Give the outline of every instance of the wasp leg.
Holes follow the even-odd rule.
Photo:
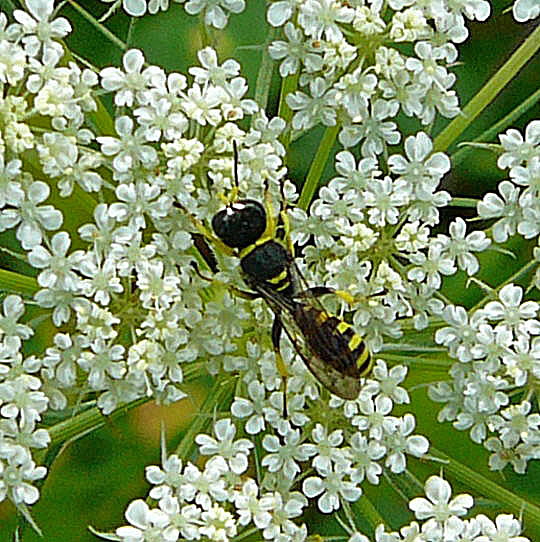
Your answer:
[[[295,249],[290,236],[290,223],[287,211],[286,199],[282,184],[280,184],[280,209],[276,218],[273,213],[272,198],[269,188],[268,181],[266,179],[264,196],[265,208],[267,216],[268,226],[265,233],[274,238],[286,241],[288,252],[294,257]]]
[[[208,277],[203,274],[200,270],[197,262],[191,262],[192,266],[199,277],[204,280],[215,284],[219,284],[226,288],[230,291],[237,296],[248,300],[252,300],[257,299],[261,297],[259,293],[247,291],[225,283],[214,278]]]
[[[276,313],[274,319],[271,333],[271,337],[274,349],[277,369],[284,382],[284,386],[283,413],[284,419],[287,419],[287,384],[288,372],[280,350],[280,340],[283,329],[283,324],[279,314]]]
[[[303,291],[296,294],[295,298],[304,299],[311,297],[320,297],[324,295],[331,294],[336,295],[342,299],[350,305],[354,304],[355,299],[352,295],[345,291],[341,290],[337,290],[329,287],[320,286],[318,287],[311,287]]]
[[[284,190],[284,184],[280,182],[280,186],[281,202],[279,215],[278,230],[279,230],[278,235],[281,234],[283,239],[285,239],[290,254],[294,257],[295,253],[295,248],[290,235],[291,230],[289,216],[287,212],[287,203],[286,196]]]
[[[191,233],[194,245],[209,268],[213,273],[217,273],[219,271],[216,257],[210,246],[207,241],[204,235],[200,233]],[[201,276],[200,272],[197,273]]]

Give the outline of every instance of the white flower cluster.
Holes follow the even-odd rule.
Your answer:
[[[342,501],[356,501],[362,493],[359,485],[366,476],[373,483],[377,483],[382,469],[375,461],[384,455],[384,449],[373,440],[369,443],[359,432],[351,438],[350,446],[342,446],[344,439],[343,430],[327,431],[320,423],[314,427],[309,441],[300,441],[300,430],[290,430],[281,444],[276,436],[266,435],[262,444],[266,454],[262,456],[261,465],[268,471],[260,483],[246,473],[254,458],[254,444],[248,439],[235,439],[237,429],[230,419],[221,419],[214,424],[214,437],[201,433],[195,439],[201,455],[210,456],[202,470],[190,463],[184,464],[175,454],[164,458],[163,467],[149,466],[146,472],[148,481],[154,486],[148,495],[157,502],[157,507],[152,509],[140,499],[131,503],[126,512],[126,518],[131,525],[118,528],[115,533],[125,541],[148,539],[150,532],[158,539],[174,542],[181,537],[190,540],[206,539],[226,542],[248,526],[259,530],[264,540],[305,541],[308,532],[305,524],[299,525],[292,520],[300,517],[312,498],[318,497],[318,507],[322,512],[329,513],[340,508]],[[425,439],[412,436],[402,442],[401,452],[408,448],[419,456],[428,448]],[[296,489],[303,477],[302,492]],[[317,475],[305,477],[310,472]]]
[[[223,29],[227,24],[230,13],[237,14],[242,12],[245,8],[245,0],[174,0],[174,2],[184,4],[185,11],[190,15],[200,15],[204,24],[219,29]],[[139,17],[144,15],[148,12],[150,14],[155,14],[161,11],[165,11],[169,9],[169,0],[101,0],[102,2],[113,4],[106,16],[113,13],[120,5],[127,14],[133,17]]]
[[[15,23],[9,24],[5,15],[0,13],[2,36],[0,40],[0,82],[3,88],[1,101],[0,166],[0,231],[12,230],[23,249],[29,252],[48,242],[47,231],[58,229],[62,222],[62,213],[46,202],[51,192],[46,182],[34,179],[21,158],[31,149],[38,156],[48,174],[56,176],[59,169],[65,170],[65,190],[80,174],[73,175],[73,166],[79,159],[83,164],[91,154],[77,148],[77,142],[88,142],[88,132],[82,129],[84,114],[96,108],[90,93],[98,78],[88,70],[81,71],[72,61],[59,68],[64,49],[59,42],[72,29],[65,18],[53,18],[53,1],[29,0],[28,11],[14,10]],[[61,393],[56,393],[58,384],[54,377],[54,369],[41,357],[22,353],[23,343],[33,335],[32,328],[19,322],[25,310],[21,297],[9,294],[3,300],[0,316],[0,502],[7,497],[22,509],[39,498],[39,490],[32,484],[45,476],[47,468],[34,464],[32,450],[46,448],[50,442],[49,432],[37,426],[48,408],[64,408],[65,399]],[[29,121],[32,116],[48,117],[52,130],[34,130]],[[51,282],[51,271],[44,275],[45,282]],[[19,96],[16,89],[26,89]]]
[[[174,0],[174,2],[183,3],[187,13],[191,15],[203,15],[204,24],[220,29],[224,28],[228,22],[229,12],[236,14],[242,12],[245,7],[245,0],[186,0]],[[463,32],[463,20],[459,17],[461,9],[467,18],[475,18],[475,11],[480,9],[489,11],[489,2],[483,2],[484,6],[478,7],[478,0],[466,2],[449,8],[443,5],[440,0],[430,2],[428,6],[431,12],[437,14],[439,18],[443,19],[450,15],[450,19],[440,22],[449,34],[454,31],[452,24],[459,24],[460,28],[456,30],[456,34]],[[121,6],[127,14],[133,17],[140,17],[148,13],[153,14],[169,9],[169,0],[100,0],[105,3],[113,4],[109,11],[111,13]],[[536,0],[514,0],[512,11],[517,22],[524,22],[536,18],[540,13],[540,3]],[[297,0],[274,0],[269,9],[269,16],[280,27],[279,21],[284,21],[291,17],[292,12],[296,6],[304,3]],[[414,32],[418,23],[415,19],[419,17],[418,13],[411,11],[399,16],[393,24],[392,37],[399,36]],[[381,23],[367,8],[362,15],[363,21],[366,25],[372,26],[372,31],[380,29]],[[339,7],[339,2],[328,0],[317,0],[321,11],[325,10],[330,12],[332,2]],[[401,9],[412,6],[412,1],[395,1],[390,5],[394,9]],[[347,2],[348,7],[357,5],[362,8],[366,7],[365,2],[357,0]],[[383,1],[372,2],[377,8],[374,13],[380,12]],[[350,22],[347,17],[336,17],[337,22]]]
[[[3,301],[0,317],[0,495],[0,503],[7,497],[17,505],[35,504],[39,497],[39,491],[32,484],[46,475],[47,468],[36,465],[31,456],[31,449],[45,449],[50,442],[49,433],[44,429],[36,427],[49,405],[49,398],[43,389],[43,383],[39,376],[40,363],[34,356],[24,359],[20,352],[22,341],[32,336],[33,332],[31,328],[18,322],[24,311],[24,305],[20,296],[8,295]]]
[[[243,98],[248,88],[235,60],[218,65],[215,52],[208,48],[198,54],[203,66],[191,68],[191,82],[182,74],[167,74],[156,66],[145,67],[143,54],[133,49],[124,55],[124,69],[106,68],[101,72],[101,87],[114,93],[114,101],[126,113],[115,120],[115,135],[94,137],[94,115],[100,115],[93,97],[99,76],[64,59],[64,47],[58,42],[71,31],[65,18],[54,18],[54,0],[28,1],[28,12],[14,10],[16,22],[9,24],[4,14],[0,14],[3,31],[0,41],[0,78],[5,90],[0,101],[1,126],[0,231],[10,234],[24,253],[16,255],[36,269],[38,290],[34,299],[41,313],[36,323],[49,316],[59,332],[46,350],[29,356],[23,344],[32,330],[17,322],[24,310],[21,297],[5,297],[0,336],[0,501],[8,496],[16,503],[32,504],[39,496],[31,482],[43,477],[46,469],[34,466],[30,450],[47,446],[50,437],[45,429],[35,429],[45,409],[62,410],[89,397],[106,413],[136,398],[149,397],[168,403],[183,398],[184,364],[211,358],[208,369],[215,372],[230,352],[228,371],[236,371],[244,358],[233,355],[249,314],[225,292],[223,302],[203,300],[202,289],[208,284],[193,271],[192,225],[185,211],[175,210],[173,200],[203,219],[215,212],[219,199],[209,200],[208,182],[220,193],[230,190],[232,183],[232,140],[241,142],[241,189],[259,198],[266,181],[278,195],[278,182],[285,173],[280,157],[285,151],[277,139],[284,123],[278,119],[269,122],[262,114],[253,119],[250,131],[242,131],[233,123],[258,111],[254,101]],[[190,377],[206,372],[205,364],[191,364]],[[72,232],[59,231],[66,215]]]
[[[219,272],[212,284],[192,264],[200,260],[190,232],[208,223],[231,192],[259,200],[267,186],[275,204],[298,197],[282,163],[285,151],[280,139],[286,127],[282,118],[268,119],[253,100],[247,99],[247,83],[234,59],[219,64],[216,52],[209,47],[198,52],[199,64],[184,75],[148,65],[139,49],[125,52],[122,68],[108,67],[97,74],[66,59],[61,41],[70,31],[68,20],[54,17],[54,0],[27,0],[28,12],[14,10],[15,24],[0,13],[0,81],[5,89],[0,98],[0,230],[21,246],[19,256],[37,272],[36,325],[49,316],[58,330],[46,351],[28,353],[23,344],[33,331],[19,321],[25,309],[20,296],[6,296],[0,321],[0,496],[22,505],[35,503],[39,495],[32,483],[45,475],[45,467],[36,467],[30,452],[48,446],[50,435],[37,425],[47,409],[61,410],[90,398],[106,415],[125,403],[145,396],[167,404],[185,397],[184,380],[209,373],[237,381],[236,394],[229,417],[215,423],[215,438],[198,436],[201,454],[213,456],[202,470],[169,457],[171,472],[148,471],[159,510],[137,502],[128,509],[129,526],[117,536],[138,541],[146,528],[165,540],[206,538],[226,541],[251,522],[267,539],[304,540],[308,530],[293,523],[311,499],[326,514],[360,498],[364,479],[376,485],[384,467],[396,474],[406,470],[406,455],[424,456],[429,441],[414,433],[414,415],[393,416],[393,407],[410,401],[401,385],[407,370],[378,361],[357,401],[344,401],[332,396],[329,409],[319,406],[327,396],[289,345],[282,350],[289,372],[286,398],[271,346],[269,309],[260,301],[249,303],[232,295],[229,286],[240,285],[238,261],[218,252]],[[274,2],[267,15],[274,25],[296,16],[284,29],[294,46],[273,43],[273,56],[284,46],[286,73],[299,71],[303,91],[290,96],[296,130],[305,130],[315,123],[340,124],[342,144],[362,143],[359,161],[346,149],[337,156],[338,176],[320,191],[308,214],[291,210],[294,240],[304,245],[303,270],[312,283],[347,290],[354,299],[350,318],[375,352],[383,347],[384,338],[401,336],[401,317],[411,317],[416,330],[425,329],[431,316],[449,318],[456,310],[436,296],[443,277],[461,270],[472,276],[479,270],[476,254],[491,244],[482,232],[467,233],[463,219],[454,220],[448,234],[432,234],[450,194],[437,189],[450,164],[445,154],[433,151],[431,138],[422,131],[405,139],[404,154],[390,154],[388,148],[402,137],[388,117],[400,110],[429,124],[437,112],[451,117],[459,111],[446,65],[456,59],[454,43],[466,37],[461,9],[468,18],[487,16],[487,1],[472,0],[436,18],[435,1],[415,10],[406,2],[389,2],[395,13],[389,27],[380,22],[378,1],[369,7],[319,0]],[[538,444],[527,440],[537,429],[536,419],[527,417],[527,431],[513,432],[513,420],[530,412],[526,400],[511,413],[497,393],[500,379],[522,387],[539,356],[523,337],[536,335],[538,305],[522,304],[520,294],[502,289],[500,306],[484,306],[481,325],[501,340],[502,355],[530,353],[530,360],[493,363],[493,344],[486,342],[486,354],[468,359],[483,363],[494,383],[488,394],[491,426],[504,443]],[[189,0],[185,10],[203,13],[209,25],[225,25],[228,11],[243,9],[242,0],[209,2]],[[245,476],[252,454],[249,440],[234,441],[236,427],[261,439],[263,483]],[[107,134],[94,132],[108,123],[94,96],[109,91],[119,114]],[[416,58],[381,45],[388,38],[394,42],[415,41]],[[360,46],[347,43],[342,28],[371,48],[361,54],[374,59],[372,65],[360,62]],[[534,159],[520,158],[513,178],[523,179]],[[238,187],[233,176],[232,141],[239,146]],[[167,2],[149,2],[149,9],[167,8]],[[452,350],[461,337],[441,341]],[[125,0],[139,10],[146,2]],[[468,394],[483,398],[472,384]],[[291,61],[291,50],[300,52],[296,63]]]
[[[531,413],[531,404],[529,400],[535,393],[535,383],[540,375],[540,323],[538,316],[540,305],[534,301],[523,301],[523,288],[510,283],[500,290],[498,300],[490,302],[469,314],[461,306],[447,306],[442,315],[449,326],[438,330],[435,337],[436,341],[446,346],[451,356],[460,360],[449,370],[453,380],[430,386],[430,399],[447,404],[439,414],[439,421],[451,421],[458,430],[470,430],[470,436],[473,441],[484,444],[493,453],[490,459],[490,467],[495,470],[501,470],[510,463],[517,472],[524,473],[529,459],[540,459],[540,415],[535,408]],[[516,404],[510,404],[510,395],[523,398]],[[488,431],[495,435],[488,438]]]
[[[247,88],[238,64],[231,59],[219,66],[215,52],[207,47],[198,54],[202,66],[190,68],[191,80],[181,74],[167,74],[156,66],[146,66],[141,51],[131,50],[125,53],[122,67],[101,70],[101,86],[112,93],[123,114],[115,120],[115,135],[94,136],[86,117],[97,109],[91,94],[98,78],[89,70],[81,71],[73,64],[61,66],[62,52],[53,40],[37,48],[30,34],[15,24],[7,27],[5,45],[12,48],[11,59],[19,59],[20,71],[6,69],[10,83],[28,88],[25,98],[9,93],[4,98],[3,140],[5,171],[0,192],[0,228],[14,233],[30,265],[38,271],[35,301],[59,329],[53,344],[37,355],[22,355],[22,342],[32,331],[17,321],[23,313],[23,300],[15,296],[6,297],[2,325],[2,370],[0,374],[2,496],[29,505],[39,497],[31,482],[45,475],[45,468],[33,465],[30,450],[48,445],[49,433],[35,427],[45,409],[64,410],[73,398],[93,397],[105,415],[124,403],[146,396],[168,403],[184,397],[184,371],[192,375],[225,372],[239,374],[248,398],[237,397],[232,414],[245,421],[248,435],[266,430],[267,468],[273,477],[296,470],[294,460],[287,458],[288,445],[295,449],[303,426],[315,444],[296,458],[304,463],[313,455],[314,474],[304,482],[305,496],[318,499],[320,509],[327,513],[340,507],[340,499],[357,500],[364,475],[375,484],[382,470],[379,460],[395,473],[406,469],[405,453],[421,457],[429,447],[426,439],[412,434],[416,422],[411,414],[400,417],[391,416],[392,404],[408,402],[407,394],[399,385],[406,373],[401,367],[389,372],[381,361],[375,372],[388,383],[369,381],[364,395],[357,402],[339,403],[330,421],[319,418],[319,386],[290,348],[285,354],[291,366],[286,418],[282,386],[266,332],[253,332],[270,317],[261,303],[248,304],[233,298],[225,287],[213,297],[204,291],[208,283],[193,270],[192,217],[207,222],[221,203],[210,193],[227,193],[233,188],[232,140],[239,142],[239,190],[259,200],[266,185],[279,201],[282,183],[292,199],[296,198],[292,183],[284,180],[283,148],[278,138],[285,125],[280,119],[267,120],[253,101],[244,98]],[[64,201],[77,202],[82,194],[89,207],[79,211],[89,222],[78,227],[78,239],[61,230]],[[237,263],[218,254],[223,271],[217,277],[230,284],[238,280]],[[29,171],[40,171],[56,185],[56,207],[47,203],[52,188]],[[42,25],[59,26],[56,19],[48,23],[53,2],[43,0],[47,9],[38,10]],[[328,438],[333,444],[333,457],[324,459],[316,450]],[[32,107],[40,118],[39,130],[24,121]],[[242,131],[235,123],[254,113],[250,130]],[[24,153],[33,149],[36,162],[31,169]],[[106,202],[96,203],[91,194],[98,191]],[[347,434],[336,428],[349,418]],[[370,457],[368,467],[362,466],[363,457]],[[22,21],[29,15],[16,11]]]
[[[156,504],[152,507],[141,499],[131,502],[125,514],[128,525],[117,528],[116,534],[122,542],[153,540],[172,542],[179,540],[206,540],[227,542],[235,537],[245,526],[260,534],[263,540],[302,542],[308,539],[306,525],[294,523],[309,501],[298,491],[283,491],[289,484],[289,479],[268,477],[260,484],[246,473],[248,458],[252,451],[252,443],[244,439],[234,440],[235,430],[229,419],[216,422],[215,429],[216,439],[203,434],[196,437],[202,452],[211,456],[202,470],[190,463],[184,464],[178,456],[172,455],[164,458],[162,466],[149,466],[146,470],[147,480],[153,485],[148,495]],[[499,514],[494,521],[482,513],[465,519],[475,504],[473,498],[466,493],[452,497],[451,485],[442,477],[432,476],[425,483],[425,497],[414,497],[408,504],[417,519],[396,532],[388,532],[382,523],[375,530],[375,542],[441,542],[530,542],[528,538],[521,536],[521,521],[508,514]],[[350,518],[348,524],[342,523],[349,535],[348,542],[369,542],[369,538],[360,533]],[[334,472],[333,483],[325,487],[326,493],[341,491],[343,498],[353,494],[344,487],[338,474]],[[311,485],[308,477],[303,485]]]
[[[399,532],[386,533],[382,524],[376,529],[375,542],[407,542],[411,541],[426,542],[439,542],[443,540],[449,542],[530,542],[527,537],[521,536],[522,528],[520,520],[509,514],[499,514],[494,521],[482,513],[468,518],[464,518],[471,510],[474,505],[474,498],[468,494],[462,494],[452,497],[452,489],[449,483],[443,478],[439,476],[431,476],[424,485],[426,498],[422,497],[413,498],[409,503],[409,507],[421,523],[414,522],[401,528]],[[360,535],[353,534],[348,542],[368,542],[367,538]]]
[[[283,26],[288,41],[275,41],[269,46],[270,56],[281,61],[280,73],[283,77],[297,74],[301,90],[288,94],[287,103],[293,111],[292,128],[297,136],[318,124],[337,127],[339,142],[346,147],[360,147],[360,159],[346,149],[336,155],[336,169],[339,175],[321,188],[307,215],[299,209],[293,209],[293,238],[304,247],[304,270],[309,280],[347,291],[355,298],[352,320],[374,352],[383,348],[384,337],[400,338],[404,316],[412,319],[416,330],[426,329],[430,317],[441,315],[444,305],[438,294],[443,278],[463,270],[470,276],[478,272],[479,264],[475,254],[487,249],[491,241],[481,232],[468,232],[465,222],[459,218],[450,225],[449,235],[432,233],[440,222],[439,209],[450,202],[452,196],[438,186],[450,169],[450,160],[443,152],[433,152],[432,140],[423,130],[405,138],[403,154],[388,155],[392,146],[401,142],[402,134],[394,120],[398,114],[416,118],[424,125],[430,124],[438,113],[448,117],[457,116],[459,109],[453,86],[456,77],[446,69],[458,58],[456,44],[466,39],[465,18],[485,19],[489,14],[489,4],[483,0],[457,5],[452,2],[424,2],[420,7],[410,2],[388,2],[392,11],[381,17],[382,2],[348,3],[325,0],[309,0],[305,2],[278,1],[270,4],[267,20],[274,26]],[[414,44],[414,54],[406,55],[401,45],[405,42]]]
[[[499,194],[487,193],[477,207],[478,214],[481,218],[492,219],[497,219],[493,225],[492,230],[493,239],[501,243],[517,233],[527,239],[538,238],[540,233],[540,184],[538,180],[540,176],[540,120],[534,120],[525,128],[525,137],[516,129],[509,129],[506,133],[499,136],[503,151],[498,160],[498,168],[508,170],[509,178],[502,181],[498,187]]]
[[[510,463],[517,472],[524,473],[529,459],[540,459],[540,414],[531,401],[536,392],[536,382],[540,375],[540,304],[531,300],[525,302],[523,288],[514,284],[507,284],[500,289],[496,299],[469,313],[461,306],[447,305],[441,314],[448,326],[436,331],[435,340],[447,347],[450,355],[458,360],[451,369],[452,381],[437,384],[430,389],[431,399],[446,403],[439,415],[439,420],[452,421],[455,427],[461,430],[470,430],[471,439],[493,452],[489,462],[492,469],[501,470]],[[524,138],[518,130],[512,129],[500,136],[502,152],[497,163],[501,169],[509,169],[509,179],[499,183],[499,194],[488,193],[478,205],[479,217],[495,220],[491,230],[494,241],[501,243],[517,233],[528,239],[539,239],[540,229],[540,121],[533,121],[527,126]],[[540,272],[536,272],[536,287],[540,287]],[[538,260],[540,248],[535,248],[535,255]]]
[[[273,42],[269,50],[272,58],[281,61],[280,70],[282,77],[298,73],[301,90],[288,95],[287,103],[295,113],[292,120],[292,127],[300,133],[319,123],[328,126],[339,125],[339,140],[344,147],[351,147],[361,143],[362,154],[367,157],[381,154],[387,145],[397,144],[402,136],[393,120],[399,113],[419,119],[424,126],[430,124],[437,113],[450,119],[459,113],[458,100],[452,88],[456,78],[446,68],[457,60],[458,53],[454,44],[463,42],[468,36],[465,19],[485,20],[489,16],[490,6],[486,0],[477,0],[459,4],[443,0],[420,3],[398,1],[380,2],[339,2],[332,0],[308,0],[304,2],[278,1],[271,4],[267,13],[270,25],[283,26],[286,39]],[[414,54],[404,54],[399,44],[414,44]]]

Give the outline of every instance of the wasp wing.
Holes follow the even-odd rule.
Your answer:
[[[284,296],[264,284],[257,284],[255,288],[282,322],[286,333],[294,347],[310,371],[329,391],[342,398],[350,400],[356,399],[361,389],[361,378],[367,374],[371,367],[371,358],[364,342],[352,329],[349,325],[335,316],[329,315],[322,307],[313,305],[306,301],[297,301]]]

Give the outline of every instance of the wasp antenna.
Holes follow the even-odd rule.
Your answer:
[[[233,140],[233,144],[234,170],[233,169],[234,177],[234,183],[237,190],[239,188],[238,167],[238,149],[237,145],[236,140]]]

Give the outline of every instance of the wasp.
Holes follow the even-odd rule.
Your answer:
[[[265,187],[264,201],[238,198],[238,153],[236,142],[233,142],[234,162],[234,183],[233,196],[211,219],[211,230],[196,218],[189,215],[198,232],[193,234],[194,244],[211,271],[218,272],[217,259],[210,245],[238,258],[241,276],[250,291],[235,289],[238,294],[249,299],[263,298],[274,314],[271,337],[279,372],[286,382],[287,372],[285,364],[280,353],[280,342],[284,331],[308,368],[319,382],[332,393],[344,399],[352,400],[357,398],[361,388],[361,379],[370,373],[373,362],[368,348],[363,338],[355,332],[346,321],[326,311],[317,298],[327,294],[337,294],[350,302],[349,294],[326,287],[308,287],[295,262],[293,244],[291,240],[289,223],[284,197],[281,198],[279,213],[274,217],[268,186]],[[187,212],[178,202],[174,204]]]

